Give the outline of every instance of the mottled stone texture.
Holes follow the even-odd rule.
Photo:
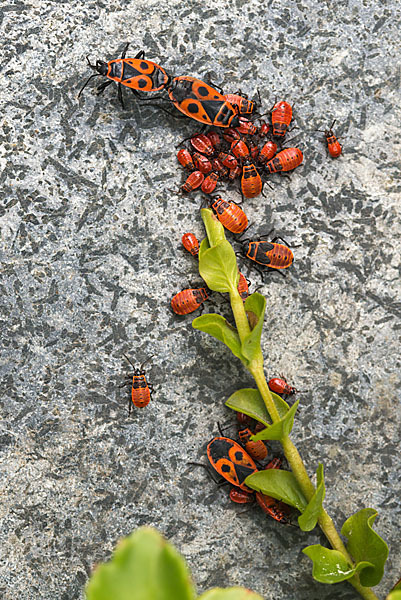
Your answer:
[[[184,177],[175,159],[175,143],[198,128],[126,96],[126,110],[120,108],[114,85],[98,98],[91,82],[78,102],[76,93],[90,73],[84,56],[109,60],[117,56],[126,41],[175,73],[210,78],[228,91],[242,90],[252,96],[259,88],[265,111],[280,97],[293,102],[298,145],[305,151],[305,163],[288,181],[273,176],[274,190],[243,204],[256,235],[273,227],[297,247],[295,263],[285,279],[273,272],[262,289],[269,299],[263,341],[268,376],[283,372],[303,393],[293,436],[311,473],[324,462],[328,492],[325,504],[337,524],[364,505],[378,508],[377,531],[389,542],[391,555],[379,593],[382,598],[400,575],[399,328],[399,168],[399,7],[396,3],[301,0],[297,2],[140,0],[11,2],[2,5],[1,66],[1,303],[2,307],[1,402],[1,559],[0,596],[6,600],[71,600],[83,597],[84,585],[94,565],[108,559],[117,540],[143,523],[157,526],[187,558],[200,592],[214,585],[246,585],[267,599],[306,600],[356,599],[349,585],[323,586],[312,580],[310,562],[300,551],[306,544],[324,542],[316,530],[307,535],[264,518],[256,508],[243,515],[200,469],[191,470],[186,461],[204,459],[205,444],[216,431],[216,423],[232,417],[222,403],[236,388],[253,385],[249,375],[221,344],[191,328],[191,317],[178,319],[169,311],[169,298],[189,283],[199,283],[195,262],[179,248],[182,233],[190,230],[203,237],[199,196],[185,197],[175,193]],[[154,354],[148,373],[156,389],[151,405],[128,418],[128,390],[118,390],[127,368],[123,352],[139,363]],[[337,160],[328,159],[318,130],[327,127],[335,117],[337,134],[343,136],[344,156]],[[228,315],[228,306],[216,296],[217,309]],[[259,275],[252,273],[253,286],[259,285]]]

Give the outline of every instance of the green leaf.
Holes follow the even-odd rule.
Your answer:
[[[226,292],[235,291],[237,287],[239,279],[239,272],[237,266],[236,257],[233,249],[228,241],[223,241],[217,245],[199,253],[199,270],[200,274],[210,289],[219,292]]]
[[[325,495],[325,490],[323,469],[323,465],[319,464],[317,471],[317,485],[315,493],[313,495],[311,500],[304,511],[303,514],[298,517],[298,523],[301,530],[306,531],[310,531],[315,527],[322,510],[322,505]]]
[[[172,546],[155,530],[149,527],[142,527],[126,538],[119,542],[111,561],[98,567],[90,580],[86,589],[87,600],[191,600],[195,599],[195,593],[186,564],[182,558]]]
[[[269,469],[256,472],[245,479],[246,485],[255,490],[282,501],[287,504],[293,506],[302,512],[306,509],[308,503],[295,477],[291,472],[278,469]]]
[[[200,274],[210,289],[219,292],[236,292],[239,279],[239,273],[235,253],[230,243],[226,240],[223,227],[210,209],[202,209],[201,213],[203,218],[208,238],[203,240],[200,246],[199,257],[199,270]]]
[[[267,426],[271,424],[271,420],[262,397],[257,389],[245,388],[237,391],[229,397],[225,404],[228,407],[238,412],[241,412],[262,423]],[[272,393],[272,396],[278,411],[281,418],[283,416],[288,412],[289,408],[288,404],[279,396],[276,394]]]
[[[389,550],[387,545],[384,540],[371,528],[377,516],[377,511],[371,508],[365,508],[350,517],[344,524],[340,532],[348,538],[347,549],[357,563],[364,561],[368,561],[372,566],[361,571],[360,576],[361,584],[366,587],[372,587],[377,585],[380,581],[383,575],[384,569],[384,565],[387,559]]]
[[[242,354],[251,362],[260,351],[260,342],[263,325],[265,309],[266,307],[266,299],[261,294],[255,293],[247,298],[244,305],[246,312],[252,314],[252,318],[248,318],[253,327],[251,333],[244,338],[242,345]]]
[[[240,587],[234,587],[230,588],[214,588],[201,595],[197,600],[264,600],[259,594],[255,593],[250,590]]]
[[[207,237],[211,248],[226,240],[224,228],[211,209],[202,209],[201,214],[204,224],[206,231]]]
[[[394,590],[393,592],[392,590],[386,598],[386,600],[401,600],[401,591],[399,590]]]
[[[294,421],[295,413],[298,407],[299,401],[296,401],[292,407],[288,411],[283,418],[275,423],[270,425],[266,428],[249,438],[253,441],[264,440],[281,440],[283,437],[288,436],[292,429]]]
[[[236,330],[220,315],[209,313],[210,314],[203,315],[194,319],[192,323],[193,328],[208,333],[223,343],[231,350],[234,355],[242,360],[245,360],[241,352],[241,342]]]
[[[400,590],[401,592],[401,579],[393,586],[392,590]]]
[[[370,565],[370,563],[361,563],[354,568],[347,561],[343,554],[336,550],[329,549],[318,544],[306,547],[302,550],[313,562],[313,572],[312,570],[313,578],[322,583],[331,584],[340,582],[351,578],[356,573],[362,569]]]

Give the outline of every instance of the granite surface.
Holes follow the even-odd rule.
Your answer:
[[[198,129],[195,123],[175,118],[126,94],[126,109],[121,110],[114,85],[97,97],[91,82],[78,101],[77,93],[90,73],[85,58],[109,60],[118,56],[126,41],[174,73],[210,78],[228,91],[260,92],[266,111],[278,97],[291,101],[305,162],[288,181],[273,177],[274,190],[245,204],[255,235],[271,227],[296,245],[295,262],[285,279],[273,272],[261,290],[269,297],[263,344],[268,377],[284,372],[291,383],[304,391],[292,436],[311,472],[323,461],[327,486],[326,507],[338,526],[360,507],[371,506],[380,511],[375,528],[390,544],[390,556],[378,594],[381,599],[400,576],[400,311],[400,169],[400,132],[399,5],[391,2],[235,1],[43,1],[27,3],[18,0],[1,5],[1,204],[1,402],[0,447],[1,473],[0,596],[5,600],[71,600],[83,597],[85,583],[95,564],[107,560],[117,540],[142,524],[154,525],[174,543],[187,559],[200,592],[214,585],[245,585],[269,600],[352,600],[358,596],[348,584],[327,587],[312,580],[310,560],[300,551],[308,544],[324,542],[316,529],[307,535],[263,517],[255,508],[244,514],[199,470],[187,466],[189,460],[205,460],[205,445],[216,432],[216,423],[232,418],[223,401],[236,389],[253,385],[249,376],[223,345],[191,328],[191,316],[177,319],[168,308],[171,296],[185,286],[201,282],[193,259],[180,248],[181,234],[189,230],[203,237],[198,196],[185,197],[175,192],[184,178],[175,158],[175,144]],[[118,387],[127,372],[124,352],[138,365],[153,354],[148,374],[155,388],[154,401],[128,418],[129,391]],[[319,132],[336,118],[336,134],[343,136],[344,154],[339,160],[328,159]],[[216,299],[217,308],[228,315],[225,303]],[[258,274],[251,274],[254,287],[260,284]]]

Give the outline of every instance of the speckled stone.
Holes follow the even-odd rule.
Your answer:
[[[191,317],[178,319],[168,310],[170,297],[185,286],[201,282],[194,262],[179,246],[185,230],[203,236],[198,197],[175,194],[184,177],[175,159],[175,144],[199,128],[194,123],[176,119],[125,94],[126,110],[121,110],[114,85],[97,98],[91,82],[78,101],[77,93],[90,73],[85,58],[108,60],[118,56],[126,41],[175,74],[209,77],[229,92],[261,93],[265,111],[280,97],[293,102],[298,143],[305,153],[304,165],[288,180],[271,177],[275,189],[244,204],[255,235],[273,228],[295,246],[295,262],[285,279],[273,272],[262,290],[269,297],[263,341],[268,376],[283,372],[303,393],[292,436],[311,473],[324,462],[327,488],[325,506],[339,527],[347,516],[368,505],[380,512],[375,528],[390,544],[388,567],[378,593],[382,599],[399,577],[400,493],[399,249],[400,135],[399,4],[377,1],[298,2],[139,0],[24,3],[18,0],[2,6],[0,196],[2,246],[1,283],[2,328],[0,457],[1,469],[0,597],[6,600],[71,600],[82,598],[86,580],[96,563],[107,560],[118,539],[142,524],[154,525],[174,543],[187,559],[200,592],[214,585],[246,585],[268,600],[352,600],[358,597],[350,585],[324,586],[313,581],[310,560],[300,552],[307,545],[324,541],[316,530],[307,534],[264,518],[256,508],[243,515],[200,469],[191,470],[187,461],[204,459],[205,444],[216,431],[216,422],[231,418],[223,401],[238,388],[253,385],[250,377],[224,346],[191,328]],[[128,418],[128,390],[118,388],[127,370],[124,352],[137,364],[154,354],[148,374],[156,389],[151,405]],[[336,134],[343,136],[344,154],[339,160],[328,159],[319,132],[336,118]],[[227,314],[227,307],[216,298],[217,308]],[[259,275],[251,274],[254,286],[259,285]]]

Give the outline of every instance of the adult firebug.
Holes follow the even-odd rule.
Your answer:
[[[143,50],[139,52],[134,58],[126,58],[126,53],[130,44],[127,42],[120,58],[112,60],[108,62],[97,60],[95,64],[91,64],[87,56],[87,61],[90,68],[97,72],[88,78],[78,95],[79,97],[91,79],[98,76],[103,76],[108,79],[97,88],[97,94],[101,93],[110,85],[114,82],[118,84],[118,96],[120,101],[123,106],[122,91],[121,85],[130,88],[135,95],[139,96],[139,91],[150,92],[163,90],[169,83],[171,78],[164,68],[157,64],[144,58],[145,55]]]
[[[212,125],[223,128],[236,127],[240,125],[239,117],[236,110],[230,103],[226,101],[223,95],[207,83],[193,77],[187,76],[181,76],[171,79],[167,87],[167,91],[171,101],[178,110],[187,116],[197,121],[207,125]]]
[[[247,492],[251,492],[250,488],[245,485],[244,481],[248,475],[252,474],[258,471],[254,461],[237,442],[229,438],[223,437],[216,437],[211,440],[207,447],[207,455],[211,465],[217,473],[233,485]]]

